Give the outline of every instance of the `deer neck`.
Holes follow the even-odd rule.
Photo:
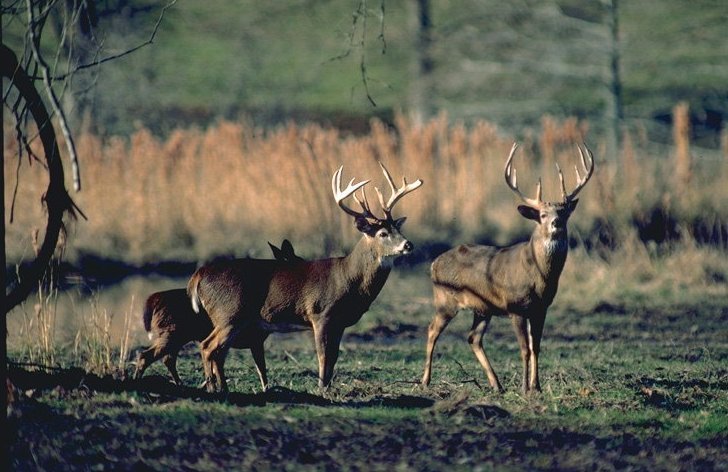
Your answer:
[[[540,274],[547,280],[554,278],[558,279],[564,267],[568,252],[568,237],[566,229],[557,235],[543,234],[541,228],[537,228],[532,235],[529,244],[529,251],[532,256]]]
[[[346,277],[351,284],[358,286],[358,290],[361,295],[376,297],[384,285],[392,268],[393,262],[393,258],[382,258],[374,246],[373,239],[365,236],[357,243],[351,253],[342,259],[342,269]]]

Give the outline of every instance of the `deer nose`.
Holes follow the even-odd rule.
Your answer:
[[[403,247],[404,251],[406,252],[410,252],[414,249],[414,245],[409,241],[406,241]]]

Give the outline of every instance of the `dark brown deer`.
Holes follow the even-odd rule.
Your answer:
[[[430,383],[433,352],[439,336],[460,309],[470,309],[473,313],[473,323],[467,339],[471,348],[484,370],[493,389],[503,391],[502,387],[483,349],[482,338],[493,315],[510,317],[519,343],[523,369],[522,391],[541,391],[538,369],[540,346],[546,314],[557,292],[559,278],[567,257],[568,247],[567,222],[579,201],[575,198],[592,176],[594,169],[593,155],[586,146],[578,148],[584,176],[575,165],[577,182],[575,189],[567,195],[561,170],[557,168],[561,184],[562,202],[543,202],[541,196],[541,183],[539,179],[535,199],[525,197],[518,189],[516,174],[512,161],[518,144],[514,144],[508,157],[505,168],[505,183],[525,202],[517,208],[522,216],[538,223],[528,241],[501,248],[477,245],[461,245],[444,253],[434,260],[431,269],[431,276],[434,286],[435,317],[429,326],[424,373],[422,380],[424,387]]]
[[[362,237],[350,254],[344,257],[319,260],[282,262],[273,260],[241,259],[204,266],[197,270],[188,283],[188,293],[196,310],[203,309],[208,313],[213,324],[213,332],[202,342],[201,349],[208,391],[228,390],[223,367],[229,347],[245,346],[250,348],[262,381],[266,383],[266,371],[263,345],[269,333],[312,329],[319,367],[319,387],[330,385],[344,329],[355,324],[368,309],[386,282],[395,257],[410,252],[414,246],[399,232],[406,218],[393,219],[391,212],[395,204],[404,196],[420,187],[422,180],[408,184],[405,179],[398,189],[385,167],[380,165],[393,193],[386,204],[381,192],[376,189],[385,218],[380,218],[372,213],[363,188],[369,181],[357,183],[352,179],[345,190],[341,190],[341,168],[332,176],[333,197],[341,209],[353,218]],[[344,200],[352,195],[362,209],[356,211],[345,205]],[[354,195],[361,188],[362,199]]]
[[[190,341],[201,341],[212,331],[212,325],[206,313],[196,313],[193,309],[185,289],[182,288],[153,293],[147,298],[143,313],[144,327],[148,334],[152,344],[149,348],[139,354],[134,378],[141,378],[145,370],[153,363],[161,358],[177,385],[182,385],[176,366],[177,356],[182,347]]]
[[[212,324],[206,313],[196,313],[193,309],[185,288],[152,293],[147,299],[142,315],[144,327],[152,343],[150,347],[139,354],[134,378],[138,379],[142,377],[146,368],[161,358],[177,385],[182,385],[176,366],[178,354],[182,347],[189,342],[204,340],[212,330]],[[268,242],[276,260],[283,261],[299,261],[303,259],[296,255],[292,245],[289,240],[285,239],[280,248]]]

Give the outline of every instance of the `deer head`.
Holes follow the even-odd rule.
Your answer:
[[[523,195],[518,188],[516,170],[513,166],[513,158],[518,145],[514,143],[505,165],[505,179],[508,187],[518,195],[525,205],[519,205],[518,210],[525,218],[535,221],[538,225],[536,231],[539,235],[547,240],[558,240],[566,238],[566,227],[568,220],[578,203],[577,194],[582,190],[593,174],[594,168],[593,155],[585,144],[583,151],[581,146],[577,146],[584,175],[582,175],[577,164],[575,167],[577,185],[568,195],[565,188],[564,178],[560,168],[556,165],[559,176],[562,198],[561,202],[547,202],[542,200],[542,189],[540,177],[537,185],[536,198],[529,198]]]
[[[409,185],[404,177],[402,186],[397,188],[390,174],[383,164],[379,163],[385,177],[391,189],[391,195],[386,202],[382,193],[379,189],[375,188],[384,217],[376,216],[371,210],[364,187],[370,180],[357,183],[352,179],[344,190],[341,190],[341,177],[343,166],[336,171],[332,178],[332,190],[335,200],[341,209],[354,218],[357,230],[361,232],[366,242],[377,254],[380,260],[391,257],[406,254],[412,251],[414,245],[402,235],[401,230],[406,218],[402,217],[397,219],[392,218],[392,210],[395,204],[404,196],[420,187],[423,182],[419,179]],[[343,201],[351,195],[360,207],[361,211],[354,210],[346,205]],[[361,198],[355,193],[361,189]]]

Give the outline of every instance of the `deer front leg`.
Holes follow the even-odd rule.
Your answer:
[[[314,337],[319,366],[319,387],[324,388],[328,387],[332,379],[334,366],[338,358],[340,341],[343,335],[343,329],[339,328],[335,328],[326,323],[315,323],[313,328],[314,332]]]
[[[537,316],[529,320],[529,328],[528,330],[530,351],[530,369],[529,386],[532,391],[541,392],[539,377],[539,362],[540,346],[545,320],[545,314],[542,316]]]
[[[266,372],[266,365],[263,341],[259,342],[254,342],[251,346],[251,352],[259,377],[263,391],[266,391],[268,387],[268,384]]]
[[[491,319],[491,315],[485,315],[478,313],[474,313],[473,325],[468,337],[468,341],[473,352],[487,375],[489,383],[495,391],[501,393],[504,391],[486,355],[482,345],[482,339],[484,334]]]
[[[526,395],[529,391],[529,365],[531,357],[528,330],[528,320],[525,318],[517,315],[511,314],[511,320],[519,345],[523,368],[522,383],[522,392]]]

